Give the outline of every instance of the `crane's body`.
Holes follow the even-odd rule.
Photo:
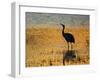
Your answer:
[[[63,34],[63,35],[66,41],[71,43],[75,43],[75,40],[72,34],[70,33],[67,33]]]

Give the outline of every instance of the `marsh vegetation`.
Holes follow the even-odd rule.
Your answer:
[[[68,45],[64,39],[61,32],[62,31],[62,27],[61,29],[58,25],[45,25],[41,24],[43,25],[34,26],[30,27],[32,26],[26,28],[26,67],[31,67],[48,66],[63,66],[63,59],[65,54],[68,50],[67,44]],[[75,38],[75,45],[73,45],[73,49],[77,55],[78,56],[74,59],[67,61],[66,59],[65,64],[66,65],[76,65],[89,64],[90,59],[89,54],[89,28],[84,26],[85,27],[79,26],[81,27],[75,27],[71,26],[73,27],[67,27],[65,28],[65,32],[69,32],[73,34]],[[53,27],[50,27],[51,26]]]

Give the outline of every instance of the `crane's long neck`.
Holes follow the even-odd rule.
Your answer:
[[[62,35],[64,35],[64,31],[65,27],[63,25]]]

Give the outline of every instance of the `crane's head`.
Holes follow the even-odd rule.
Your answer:
[[[65,27],[65,25],[61,23],[60,24],[64,29]]]

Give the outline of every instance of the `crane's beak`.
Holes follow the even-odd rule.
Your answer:
[[[63,25],[61,22],[60,25]]]
[[[60,23],[61,26],[64,26],[64,24]]]

